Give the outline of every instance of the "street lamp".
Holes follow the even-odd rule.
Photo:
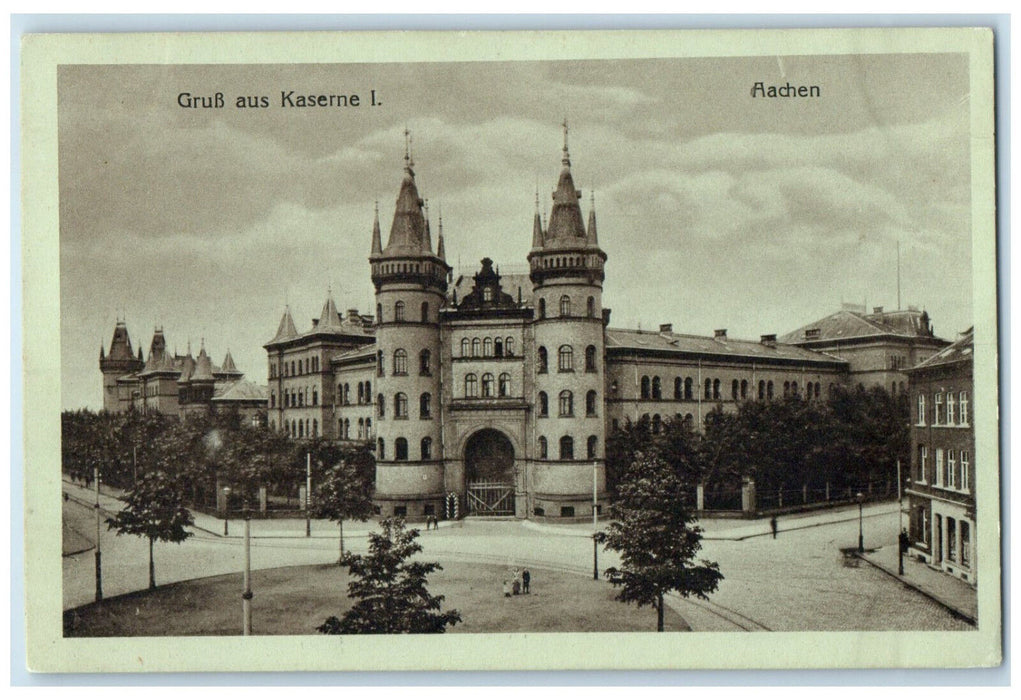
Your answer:
[[[598,510],[597,499],[597,462],[593,461],[593,494],[592,509],[593,531],[593,579],[599,581],[598,568],[598,545],[597,532],[598,528],[597,517]]]
[[[312,486],[311,475],[311,453],[307,451],[306,470],[306,484],[305,501],[306,523],[306,537],[310,537],[311,531],[310,523],[311,517],[310,509],[311,499],[311,490]]]
[[[95,494],[96,532],[95,571],[95,595],[97,602],[103,599],[102,585],[101,542],[100,536],[101,532],[100,487],[100,474],[98,464],[94,468]]]
[[[858,549],[858,553],[864,553],[863,538],[863,508],[864,496],[862,492],[858,492],[856,496],[859,506],[859,526]]]
[[[223,488],[224,500],[224,535],[225,537],[229,535],[228,522],[229,498],[231,491],[230,486],[226,486]]]
[[[244,529],[244,561],[242,601],[243,615],[243,634],[247,636],[251,635],[251,602],[253,595],[251,588],[250,524],[251,519],[249,506],[246,498],[243,505]]]

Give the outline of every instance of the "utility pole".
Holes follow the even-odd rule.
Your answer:
[[[247,501],[244,506],[244,555],[243,590],[242,596],[243,618],[243,635],[247,636],[251,635],[252,626],[251,623],[251,602],[253,595],[251,588],[251,555],[250,550],[251,534],[250,527],[251,519],[250,512]]]
[[[896,463],[897,467],[898,517],[898,575],[904,576],[904,564],[903,560],[904,552],[904,548],[902,539],[903,533],[903,519],[902,496],[901,463],[899,458]]]
[[[310,537],[311,532],[310,525],[310,519],[311,489],[312,485],[311,476],[311,453],[307,451],[306,476],[306,491],[305,500],[306,522],[306,537]]]
[[[96,589],[95,597],[97,602],[103,600],[102,581],[101,550],[101,539],[100,541],[101,527],[100,492],[100,474],[98,464],[94,469],[95,493],[96,535],[95,567]]]
[[[592,509],[593,531],[593,580],[599,580],[598,565],[598,542],[596,537],[598,528],[597,519],[597,462],[593,461],[593,494]]]

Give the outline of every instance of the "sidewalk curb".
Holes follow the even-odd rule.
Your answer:
[[[954,615],[972,625],[977,627],[977,620],[969,613],[962,610],[954,604],[946,600],[935,594],[928,591],[897,573],[891,569],[877,562],[871,560],[854,550],[853,556],[899,581],[906,586],[912,589],[936,603],[945,608]]]

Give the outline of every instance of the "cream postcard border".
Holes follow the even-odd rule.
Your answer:
[[[378,637],[289,636],[285,637],[64,639],[62,633],[60,490],[60,331],[59,257],[57,157],[57,65],[64,64],[178,63],[183,64],[474,61],[961,52],[970,56],[974,318],[975,332],[975,384],[976,463],[999,464],[993,40],[990,29],[892,29],[513,32],[413,32],[28,35],[22,43],[21,112],[25,535],[27,657],[30,670],[47,672],[638,669],[947,668],[997,665],[1001,656],[999,483],[985,477],[977,485],[979,576],[979,625],[974,632],[809,632],[649,634],[505,634]]]

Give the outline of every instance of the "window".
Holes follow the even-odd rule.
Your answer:
[[[394,417],[404,419],[408,418],[408,402],[407,395],[402,392],[400,392],[395,395],[394,411]]]
[[[689,377],[685,379],[684,386],[684,396],[685,400],[693,400],[693,379]]]
[[[596,349],[594,345],[590,345],[586,347],[585,354],[585,372],[597,372],[596,361]]]
[[[350,386],[348,382],[343,385],[343,405],[350,405]]]
[[[501,397],[508,397],[510,394],[510,383],[511,379],[509,373],[502,373],[499,375],[498,386],[498,395]]]
[[[662,420],[660,414],[655,414],[652,418],[651,427],[652,433],[656,435],[660,434],[662,431]]]
[[[960,563],[962,566],[970,568],[971,560],[970,524],[966,521],[961,520],[960,525],[961,549],[961,556]]]
[[[573,440],[570,436],[565,436],[560,439],[560,460],[570,460],[574,459]]]
[[[317,407],[318,403],[318,393],[317,388],[313,387],[312,392],[312,405]]]
[[[591,318],[595,318],[595,301],[594,297],[589,296],[587,300],[587,316]]]
[[[538,397],[538,413],[539,417],[547,417],[549,408],[548,407],[548,395],[544,392],[539,392]]]
[[[748,380],[741,380],[740,387],[740,397],[743,399],[747,398],[748,386]],[[816,385],[816,394],[818,397],[818,385]]]
[[[431,353],[428,349],[424,349],[420,352],[419,359],[419,372],[420,376],[431,376]]]
[[[290,375],[292,376],[296,376],[295,362],[292,360],[290,364]]]
[[[920,393],[917,398],[917,425],[921,426],[925,426],[926,408],[926,397],[924,393]]]
[[[365,424],[366,434],[366,439],[371,438],[372,434],[372,423],[371,418],[366,418]]]
[[[313,438],[318,436],[318,423],[317,419],[313,419],[312,422],[312,430],[311,434]]]
[[[377,352],[377,376],[384,376],[384,370],[383,353],[381,350]]]
[[[593,435],[588,437],[587,442],[587,459],[593,460],[597,458],[596,452],[597,448],[597,437]]]
[[[575,517],[575,508],[572,506],[562,506],[560,514],[561,517]]]
[[[586,395],[586,416],[597,416],[597,392],[594,390],[589,390]]]
[[[955,518],[947,517],[947,558],[949,561],[956,562],[957,558],[957,522]]]
[[[569,296],[563,295],[560,299],[560,317],[571,317],[571,300]]]
[[[541,435],[538,440],[539,448],[539,459],[548,459],[548,442],[546,438]]]
[[[969,451],[961,450],[959,455],[960,459],[961,476],[959,488],[964,491],[971,491],[969,482],[970,476],[970,455]]]
[[[509,337],[505,341],[504,348],[505,354],[508,358],[514,355],[514,343],[513,338]]]
[[[960,424],[964,425],[968,425],[969,421],[968,408],[968,391],[961,391],[959,394],[959,414]]]
[[[712,381],[710,378],[706,378],[704,384],[704,399],[712,399]]]
[[[944,452],[942,448],[935,448],[934,481],[935,485],[944,486],[946,485],[946,475],[944,471]]]
[[[428,302],[422,302],[421,307],[421,323],[429,323],[429,306]]]
[[[271,408],[275,408],[276,402],[276,397],[275,392],[271,392],[270,405]]]
[[[559,396],[559,416],[573,416],[573,395],[571,391],[567,390],[563,390]]]
[[[949,449],[946,454],[948,478],[947,483],[948,487],[954,489],[959,488],[958,483],[958,477],[956,471],[957,466],[956,457],[956,451],[952,449]]]
[[[662,399],[661,381],[659,376],[654,376],[652,382],[652,399]]]
[[[799,396],[799,389],[798,384],[796,381],[791,383],[791,392],[792,396],[796,398],[797,397]]]
[[[538,315],[539,319],[546,319],[546,302],[544,298],[540,298],[539,300]]]
[[[483,340],[483,357],[493,357],[493,342],[492,338],[488,337]]]
[[[366,437],[364,427],[364,421],[361,417],[358,420],[358,426],[357,437],[360,441]]]
[[[737,379],[732,380],[731,393],[731,400],[737,400],[739,395],[739,383]]]
[[[940,425],[944,423],[943,400],[943,393],[936,393],[934,397],[934,414],[933,425]]]
[[[494,396],[494,376],[490,373],[484,373],[482,376],[482,397],[487,398]]]
[[[467,338],[462,338],[461,343],[461,357],[470,357],[470,340]]]
[[[927,457],[928,450],[926,445],[918,444],[918,480],[922,483],[926,483],[927,473]]]
[[[573,371],[573,348],[569,345],[564,345],[559,348],[558,355],[558,372],[569,372]]]
[[[478,396],[478,378],[474,373],[470,373],[465,376],[464,385],[464,394],[466,398],[474,398]]]
[[[642,399],[646,399],[650,398],[650,380],[648,376],[643,376],[641,379],[640,391],[640,395]]]
[[[385,398],[382,393],[377,396],[378,416],[381,419],[385,418]]]
[[[479,357],[481,349],[481,342],[479,338],[473,338],[472,341],[471,357]]]
[[[714,379],[713,384],[713,399],[721,399],[720,388],[720,379]]]
[[[493,299],[493,289],[490,287],[485,287],[483,290],[483,301],[487,302],[491,302]]]
[[[790,385],[789,381],[785,381],[783,385],[783,394],[784,398],[788,398],[790,394]]]
[[[395,439],[395,460],[400,461],[406,461],[408,458],[408,444],[406,439],[402,437]]]
[[[405,305],[403,301],[397,301],[394,306],[394,320],[400,322],[405,321]]]
[[[426,437],[422,439],[420,444],[421,460],[426,461],[432,459],[432,449],[431,451],[432,441],[430,437]]]
[[[544,346],[540,346],[538,349],[538,362],[537,373],[546,373],[548,370],[548,352]]]
[[[420,397],[420,419],[426,419],[431,417],[431,393],[423,393]]]
[[[675,400],[679,400],[683,398],[683,381],[681,377],[676,377],[674,381],[674,392],[673,397]]]
[[[772,400],[774,396],[774,390],[773,383],[771,380],[767,382],[766,388],[767,390],[767,399]]]
[[[503,340],[500,338],[494,338],[494,355],[499,358],[504,356],[504,349]]]
[[[383,321],[383,317],[382,306],[381,304],[377,304],[377,310],[376,308],[377,314],[376,313],[377,319],[377,323],[382,323]]]
[[[407,375],[407,352],[403,349],[398,349],[394,351],[393,358],[393,375]]]

